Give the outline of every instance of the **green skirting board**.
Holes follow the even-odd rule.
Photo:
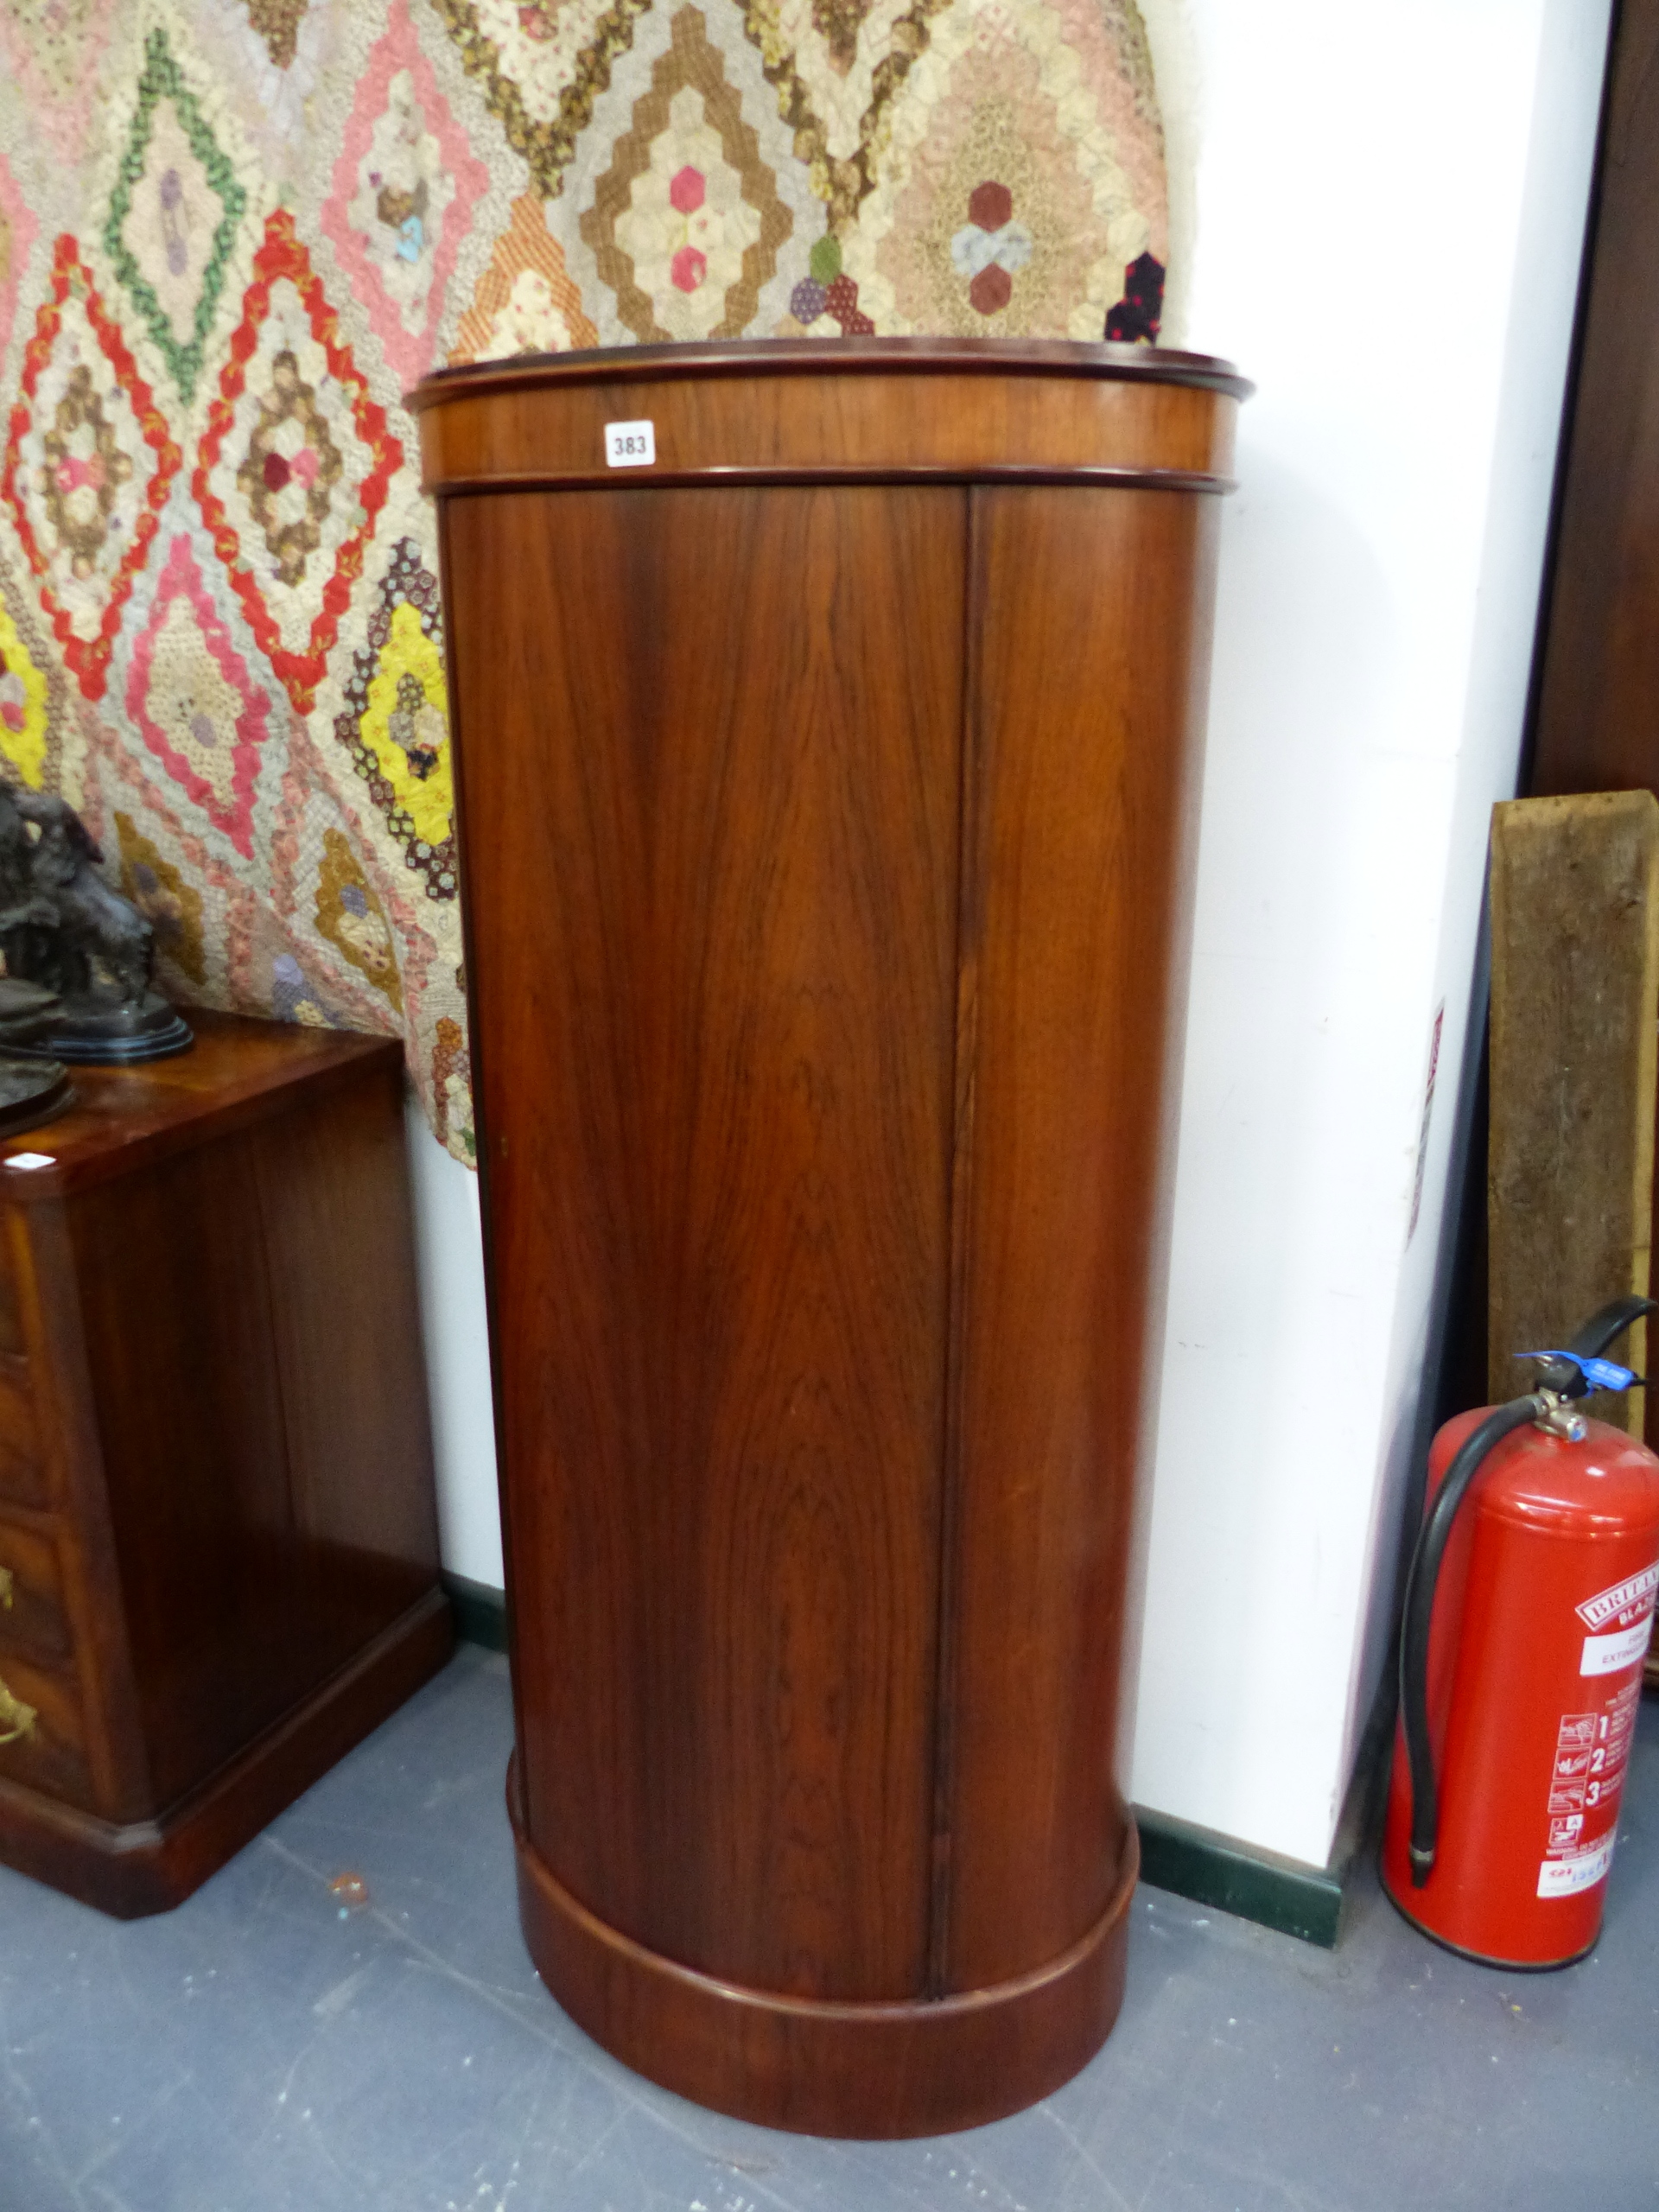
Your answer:
[[[1353,1862],[1354,1850],[1339,1843],[1336,1865],[1325,1870],[1311,1868],[1166,1815],[1137,1808],[1135,1812],[1141,1840],[1142,1878],[1154,1885],[1325,1948],[1336,1945],[1347,1872]],[[507,1648],[505,1592],[448,1573],[442,1580],[454,1605],[460,1637],[493,1651]]]
[[[444,1571],[441,1577],[442,1586],[450,1599],[455,1615],[456,1634],[463,1640],[493,1651],[505,1652],[507,1648],[506,1613],[505,1592]]]
[[[1314,1869],[1164,1815],[1135,1808],[1141,1841],[1142,1879],[1152,1885],[1325,1948],[1333,1948],[1337,1941],[1344,1891],[1343,1872],[1332,1868]]]

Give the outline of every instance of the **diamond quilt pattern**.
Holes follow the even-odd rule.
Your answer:
[[[1162,135],[1147,42],[1135,0],[0,0],[0,753],[7,772],[80,806],[117,880],[156,922],[165,984],[183,1001],[404,1034],[411,1073],[438,1139],[464,1161],[474,1156],[435,531],[403,394],[433,366],[530,352],[726,337],[937,334],[1157,339],[1167,248]]]

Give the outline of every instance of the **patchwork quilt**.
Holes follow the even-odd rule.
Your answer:
[[[474,1156],[435,533],[404,394],[433,366],[527,352],[728,338],[906,333],[1156,340],[1166,251],[1162,136],[1144,29],[1133,0],[0,0],[0,750],[6,774],[68,798],[101,842],[107,870],[156,925],[162,986],[180,1001],[404,1035],[411,1073],[438,1138],[464,1161]]]

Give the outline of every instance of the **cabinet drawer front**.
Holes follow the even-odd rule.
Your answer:
[[[73,1684],[61,1675],[8,1654],[0,1666],[0,1782],[20,1783],[84,1808],[93,1809],[95,1801],[86,1756],[84,1723],[79,1700]]]
[[[0,1215],[0,1353],[21,1361],[28,1351],[20,1287],[21,1261],[28,1248],[24,1243],[25,1230],[14,1209]]]
[[[52,1663],[67,1661],[73,1645],[63,1605],[61,1573],[55,1544],[48,1538],[20,1528],[0,1516],[0,1666],[9,1654]]]
[[[49,1484],[40,1443],[38,1427],[30,1392],[17,1373],[22,1363],[0,1357],[0,1503],[10,1500],[36,1507],[48,1502]]]

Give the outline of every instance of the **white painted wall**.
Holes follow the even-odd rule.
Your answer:
[[[1191,251],[1170,339],[1233,356],[1260,387],[1242,416],[1237,493],[1224,529],[1170,1294],[1130,1792],[1138,1802],[1314,1865],[1325,1861],[1382,1655],[1430,1306],[1475,954],[1490,803],[1513,791],[1605,54],[1606,0],[1400,0],[1386,11],[1333,7],[1328,0],[1147,0],[1178,191],[1173,230]],[[1446,1014],[1421,1217],[1406,1249],[1431,1022],[1442,999]]]
[[[411,1166],[419,1282],[436,1467],[442,1557],[447,1569],[499,1590],[505,1581],[498,1496],[477,1177],[438,1145],[412,1095],[406,1107],[406,1128]]]
[[[1168,338],[1233,356],[1260,385],[1243,419],[1238,493],[1226,516],[1166,1359],[1131,1785],[1138,1802],[1315,1865],[1325,1861],[1378,1662],[1427,1320],[1474,954],[1489,803],[1512,789],[1605,40],[1607,0],[1401,0],[1383,11],[1294,0],[1144,0],[1170,137],[1175,270]],[[480,1582],[501,1582],[475,1181],[410,1120],[446,1564]],[[1405,1249],[1431,1021],[1447,1008],[1422,1217]]]

